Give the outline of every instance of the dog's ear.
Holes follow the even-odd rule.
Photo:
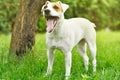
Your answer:
[[[45,6],[47,6],[47,4],[51,2],[47,1],[46,2],[42,7],[41,11],[42,13]]]
[[[65,12],[69,7],[69,5],[65,4],[60,1],[57,2],[61,5],[63,12]]]
[[[48,5],[46,4],[50,3],[50,1],[46,1],[45,5]]]

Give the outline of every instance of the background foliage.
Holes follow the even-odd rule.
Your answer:
[[[16,13],[18,11],[18,7],[19,1],[17,0],[0,0],[0,33],[1,31],[6,33],[12,30],[11,29],[13,23],[15,19]]]
[[[73,0],[75,1],[67,0],[60,0],[64,3],[70,4],[69,5],[70,7],[65,14],[66,19],[67,18],[76,17],[84,17],[90,20],[96,24],[98,30],[101,29],[105,29],[103,28],[109,27],[111,29],[115,30],[120,29],[120,9],[119,9],[120,7],[119,2],[120,4],[120,0]],[[12,27],[12,25],[14,22],[16,14],[18,10],[19,0],[0,0],[0,32],[10,32]],[[42,32],[46,31],[45,30],[45,21],[41,14],[40,17],[40,19],[37,26],[37,31]],[[53,1],[58,1],[56,0],[50,0]]]

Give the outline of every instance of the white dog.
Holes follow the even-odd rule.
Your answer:
[[[65,57],[66,75],[65,73],[66,79],[70,76],[71,64],[71,52],[74,46],[77,45],[78,45],[78,50],[80,54],[83,58],[84,60],[84,64],[87,71],[88,69],[89,60],[88,57],[86,53],[86,48],[85,44],[87,43],[89,47],[91,54],[92,57],[93,71],[96,71],[96,32],[94,28],[95,27],[94,23],[93,23],[86,19],[82,18],[76,18],[68,19],[64,19],[64,13],[68,8],[69,6],[67,4],[63,4],[63,3],[59,1],[57,2],[50,2],[48,0],[42,8],[43,15],[45,16],[47,26],[46,30],[47,30],[46,38],[46,42],[48,49],[47,51],[48,61],[47,75],[52,73],[52,67],[54,59],[54,50],[55,48],[59,49],[64,53]]]

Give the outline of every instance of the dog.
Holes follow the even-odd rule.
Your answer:
[[[52,73],[52,69],[54,58],[54,49],[56,49],[56,48],[60,50],[64,53],[65,57],[65,61],[66,71],[65,75],[67,80],[70,75],[71,69],[71,60],[72,56],[71,52],[74,46],[78,45],[78,50],[80,55],[83,57],[84,61],[85,69],[88,70],[88,67],[89,61],[88,57],[86,53],[86,45],[87,43],[90,50],[92,59],[93,70],[95,73],[96,69],[96,32],[94,28],[95,26],[95,24],[84,18],[77,18],[65,19],[64,16],[65,11],[70,7],[68,5],[61,2],[62,1],[55,2],[51,2],[47,1],[43,6],[41,11],[43,12],[43,16],[45,17],[47,26],[46,31],[47,31],[46,36],[47,53],[48,61],[48,65],[46,75],[48,75]]]

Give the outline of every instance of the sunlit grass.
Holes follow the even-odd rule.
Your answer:
[[[10,57],[10,59],[8,59],[9,48],[10,42],[10,35],[0,35],[0,79],[5,80],[45,80],[63,80],[64,78],[65,71],[64,54],[61,54],[61,52],[57,50],[55,52],[55,59],[53,67],[53,71],[52,75],[48,76],[49,77],[44,77],[46,71],[47,65],[46,44],[45,46],[45,34],[37,34],[36,37],[36,42],[33,51],[29,52],[22,58]],[[86,72],[84,66],[82,57],[79,56],[76,46],[73,50],[72,53],[72,64],[71,75],[70,80],[119,80],[120,78],[120,32],[108,32],[100,31],[98,32],[97,33],[97,71],[96,73],[92,73],[92,71],[91,58],[90,61],[89,68],[88,72]],[[90,57],[90,55],[88,50],[88,54]]]

